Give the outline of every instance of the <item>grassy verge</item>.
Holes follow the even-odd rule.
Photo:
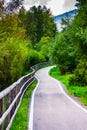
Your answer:
[[[27,130],[28,122],[28,112],[29,104],[32,92],[34,89],[37,83],[37,80],[35,80],[33,84],[32,82],[32,86],[31,84],[30,87],[29,87],[24,95],[24,97],[23,97],[21,105],[18,111],[14,120],[10,129],[11,130]]]
[[[87,86],[83,87],[84,86],[73,86],[69,85],[69,80],[70,74],[61,75],[58,68],[55,67],[50,70],[50,75],[55,78],[59,80],[65,85],[67,89],[70,94],[75,96],[78,97],[79,97],[80,101],[85,105],[87,106]]]

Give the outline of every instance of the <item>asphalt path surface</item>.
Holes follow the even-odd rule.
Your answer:
[[[49,73],[50,67],[48,67],[40,70],[36,73],[36,77],[39,79],[39,83],[38,87],[35,92],[34,99],[34,104],[33,121],[33,130],[87,130],[87,111],[85,111],[78,106],[78,103],[76,106],[75,102],[71,101],[62,90],[62,85],[59,85],[59,84],[56,80],[49,76],[48,71]]]

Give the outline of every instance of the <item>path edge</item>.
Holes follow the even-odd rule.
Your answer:
[[[51,78],[55,80],[60,88],[62,93],[74,104],[79,108],[86,113],[87,113],[87,109],[84,107],[86,106],[84,106],[80,103],[79,103],[69,94],[68,93],[67,91],[66,93],[67,89],[65,92],[65,88],[66,89],[64,84],[60,81],[54,78],[48,73]],[[50,70],[49,71],[50,73]]]
[[[34,108],[34,99],[36,91],[40,83],[40,81],[36,75],[35,73],[35,77],[37,80],[38,81],[36,86],[32,93],[31,99],[28,112],[28,130],[33,130],[33,122]],[[36,72],[36,73],[40,71],[41,69]]]

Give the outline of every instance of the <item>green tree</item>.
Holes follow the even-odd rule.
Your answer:
[[[75,62],[74,57],[75,59],[75,52],[72,46],[72,45],[68,39],[68,36],[67,34],[66,36],[64,32],[59,32],[61,33],[58,33],[54,41],[54,43],[52,43],[51,51],[50,55],[51,61],[52,61],[57,64],[62,74],[66,73],[67,72],[72,72],[76,65]],[[68,43],[67,41],[68,40]]]
[[[26,14],[26,23],[25,25],[27,37],[29,37],[31,39],[33,46],[40,41],[41,37],[46,36],[52,37],[51,38],[55,36],[56,30],[56,25],[54,23],[53,19],[49,10],[50,9],[45,8],[47,7],[40,7],[42,6],[35,7],[35,6],[31,8]]]
[[[49,61],[49,53],[50,49],[49,51],[50,44],[52,40],[52,39],[49,38],[51,37],[42,37],[40,41],[38,42],[40,43],[37,43],[35,48],[37,48],[35,49],[41,53],[41,54],[45,56],[46,61]]]
[[[74,45],[74,47],[76,51],[76,58],[75,58],[77,63],[76,70],[75,68],[73,76],[70,79],[70,84],[81,85],[87,85],[87,76],[86,78],[87,72],[87,59],[86,61],[87,57],[87,50],[86,52],[87,44],[87,3],[85,3],[83,7],[82,5],[81,7],[78,12],[78,13],[75,17],[71,25],[70,30],[70,36],[71,36],[70,38],[72,42]]]
[[[20,21],[19,25],[20,27],[24,27],[25,28],[26,15],[26,11],[24,7],[22,6],[19,11],[18,16],[18,17]]]
[[[45,7],[38,6],[36,9],[36,7],[32,7],[27,13],[23,7],[19,10],[20,5],[22,5],[20,2],[23,0],[13,0],[9,3],[8,3],[6,8],[4,8],[4,1],[0,1],[0,17],[2,17],[0,20],[0,91],[1,91],[7,87],[19,78],[27,71],[29,70],[29,67],[37,63],[42,62],[47,60],[48,56],[47,51],[49,52],[49,47],[51,39],[55,36],[56,30],[56,25],[55,25],[49,10]],[[34,43],[40,42],[38,43],[38,47],[34,48],[37,44]],[[40,47],[40,51],[36,48]],[[30,41],[30,39],[32,41],[32,45]],[[33,48],[32,46],[33,43]]]
[[[0,21],[0,91],[7,87],[12,83],[22,76],[23,75],[25,71],[24,64],[27,57],[28,52],[29,50],[28,48],[29,44],[27,39],[25,39],[25,31],[23,27],[19,27],[20,20],[19,20],[17,15],[13,14],[15,15],[6,15],[6,17],[3,17]]]
[[[28,50],[27,46],[27,42],[16,37],[17,38],[11,37],[10,37],[5,41],[1,43],[3,44],[0,44],[0,86],[1,84],[0,89],[1,90],[7,87],[12,83],[22,76],[23,75],[25,71],[24,68],[24,64],[27,57]]]
[[[65,18],[62,18],[61,23],[61,28],[64,30],[68,29],[70,25],[71,21],[71,17],[67,12]]]
[[[43,62],[47,61],[46,60],[44,56],[45,55],[43,55],[37,51],[33,49],[30,49],[28,52],[28,53],[25,63],[25,69],[28,71],[30,67],[36,64]]]

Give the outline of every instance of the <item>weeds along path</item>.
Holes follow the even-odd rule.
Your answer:
[[[40,70],[36,73],[36,77],[38,78],[38,84],[33,94],[31,104],[31,113],[29,125],[29,130],[87,130],[87,111],[78,104],[67,95],[62,88],[61,83],[56,80],[51,77],[50,77],[48,73],[51,68],[52,67],[48,67]]]

